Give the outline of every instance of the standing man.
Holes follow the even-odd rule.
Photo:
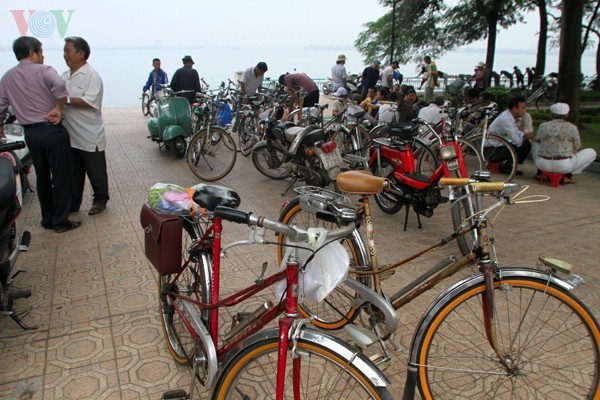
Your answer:
[[[433,95],[435,86],[437,86],[438,72],[437,67],[435,62],[433,62],[430,56],[425,56],[423,60],[424,61],[427,75],[427,79],[424,86],[425,101],[429,103],[433,100]]]
[[[374,89],[379,79],[379,68],[381,63],[378,61],[374,61],[371,65],[365,68],[362,73],[361,80],[362,88],[361,95],[363,100],[366,99],[368,90],[372,87]]]
[[[394,73],[395,73],[399,65],[399,61],[392,61],[391,65],[387,66],[383,71],[381,77],[381,85],[386,88],[390,91],[392,90],[393,86]]]
[[[524,75],[520,69],[516,66],[514,66],[513,70],[514,70],[513,74],[514,74],[516,81],[516,86],[521,89],[524,89]]]
[[[176,71],[173,76],[171,82],[171,87],[173,91],[178,92],[176,91],[186,90],[191,91],[183,94],[182,97],[185,97],[191,105],[196,101],[196,93],[201,91],[199,76],[197,71],[193,68],[194,62],[191,56],[187,55],[182,58],[183,66]]]
[[[64,58],[69,70],[64,72],[62,76],[65,81],[69,95],[64,112],[64,123],[70,137],[73,162],[73,180],[74,180],[71,211],[77,212],[81,205],[87,175],[93,189],[93,204],[87,215],[95,215],[104,211],[109,198],[108,180],[105,154],[106,144],[106,138],[101,110],[103,95],[103,82],[98,73],[87,63],[90,53],[90,48],[86,40],[80,37],[66,37],[64,51]]]
[[[510,86],[508,87],[512,88],[514,84],[513,79],[513,74],[508,71],[504,70],[501,70],[500,74],[506,78],[507,79],[508,79]]]
[[[151,88],[151,94],[154,94],[155,98],[158,99],[162,97],[163,93],[164,85],[168,85],[168,77],[165,71],[161,69],[161,60],[155,57],[152,62],[153,70],[150,72],[146,83],[143,87],[143,93]]]
[[[489,86],[489,78],[488,73],[483,62],[479,62],[476,66],[475,72],[473,78],[475,81],[475,87],[481,91],[486,90]]]
[[[336,92],[340,88],[346,88],[347,84],[347,72],[345,66],[345,62],[348,58],[342,54],[338,56],[338,57],[335,65],[331,68],[331,75],[333,91]]]
[[[261,92],[263,83],[264,75],[268,69],[266,62],[260,62],[254,67],[250,67],[245,70],[239,82],[242,96],[250,96]]]
[[[69,221],[68,216],[71,209],[72,183],[72,167],[71,150],[68,133],[62,124],[63,107],[68,98],[65,82],[52,67],[43,65],[44,58],[41,41],[32,37],[23,36],[13,41],[13,51],[20,64],[7,71],[0,81],[0,136],[4,136],[2,127],[8,106],[11,105],[16,117],[25,128],[25,140],[31,153],[36,174],[37,183],[36,187],[42,215],[41,225],[47,229],[53,229],[59,234],[82,226],[80,221]]]
[[[287,73],[280,76],[278,81],[281,86],[285,87],[290,94],[294,102],[300,104],[300,99],[298,92],[299,90],[303,91],[305,95],[300,106],[303,107],[311,107],[319,102],[319,90],[316,84],[309,76],[304,73],[295,73],[291,74]]]
[[[533,133],[525,133],[518,128],[517,123],[517,119],[523,117],[526,111],[526,98],[519,96],[509,99],[508,109],[502,112],[489,126],[489,132],[503,137],[509,141],[513,146],[517,156],[518,164],[522,164],[531,149],[531,144],[530,139],[533,139]],[[510,172],[512,169],[512,165],[505,165],[501,167],[501,172]],[[494,161],[503,161],[509,159],[507,154],[505,159],[493,160]],[[493,139],[487,142],[494,147]],[[517,170],[516,175],[522,175],[522,172]]]

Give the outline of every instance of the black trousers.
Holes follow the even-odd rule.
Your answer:
[[[309,93],[304,97],[302,105],[304,107],[311,107],[319,102],[319,92],[320,91],[316,90],[314,91]]]
[[[109,193],[105,151],[101,151],[89,152],[78,149],[72,148],[73,170],[73,178],[74,182],[73,186],[72,203],[71,211],[78,211],[81,205],[85,186],[85,177],[87,176],[93,189],[93,203],[106,203],[109,199]]]
[[[71,147],[68,133],[62,124],[54,125],[47,123],[38,123],[25,126],[25,140],[31,154],[36,174],[36,187],[41,209],[42,219],[41,224],[47,227],[55,227],[68,224],[68,216],[71,210],[71,200],[73,184]]]
[[[486,157],[490,159],[490,161],[499,162],[507,160],[511,158],[511,153],[504,147],[497,148],[495,147],[485,147],[484,150]],[[515,151],[517,158],[518,164],[523,164],[527,156],[530,151],[532,146],[530,140],[524,140],[521,146],[515,146],[511,143],[512,146]]]

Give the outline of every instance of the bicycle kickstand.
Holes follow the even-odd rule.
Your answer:
[[[287,192],[288,192],[290,188],[292,188],[294,184],[298,181],[298,178],[293,178],[291,182],[288,186],[281,194],[281,196],[285,196]]]

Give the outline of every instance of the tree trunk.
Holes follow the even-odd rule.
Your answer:
[[[546,50],[548,35],[548,15],[546,7],[546,0],[537,0],[540,22],[539,33],[536,60],[535,73],[535,77],[539,78],[545,75],[546,54]]]
[[[497,34],[497,20],[498,22],[497,13],[492,15],[488,15],[487,19],[488,25],[488,34],[487,43],[486,60],[485,67],[487,71],[488,80],[487,84],[489,88],[491,81],[495,55],[495,49]]]
[[[584,0],[563,0],[562,7],[561,32],[560,41],[559,63],[557,97],[558,101],[569,104],[571,111],[568,119],[577,124],[579,118],[580,102],[581,80],[581,58],[582,36],[582,22],[584,10]]]

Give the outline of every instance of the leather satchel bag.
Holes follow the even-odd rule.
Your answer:
[[[148,204],[144,204],[141,210],[140,219],[141,224],[144,230],[145,255],[161,276],[177,273],[181,270],[182,254],[182,221],[180,217],[172,215],[159,214],[154,211]]]

